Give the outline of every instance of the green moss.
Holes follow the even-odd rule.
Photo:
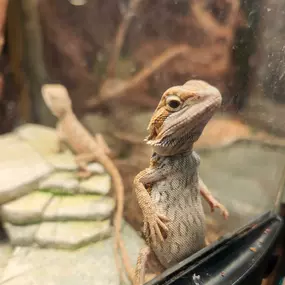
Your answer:
[[[68,192],[67,191],[60,188],[42,188],[44,189],[40,189],[36,191],[42,192],[46,192],[51,193],[56,196],[74,196],[74,193]]]

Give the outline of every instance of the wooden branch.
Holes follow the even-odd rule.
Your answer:
[[[239,9],[239,1],[237,0],[229,0],[231,3],[231,9],[228,16],[229,21],[226,26],[219,23],[217,21],[212,15],[203,8],[203,2],[200,0],[194,0],[191,7],[192,9],[192,14],[195,18],[195,20],[197,23],[203,30],[211,38],[223,37],[228,38],[230,33],[232,32],[232,27],[237,20],[237,16]]]
[[[159,56],[155,59],[153,60],[151,64],[147,66],[143,69],[129,81],[126,85],[124,92],[128,91],[138,85],[164,65],[175,57],[182,54],[187,52],[188,50],[188,46],[186,45],[183,45],[174,47],[170,48],[164,52]],[[113,94],[111,97],[117,96],[117,94]]]
[[[8,0],[1,0],[0,3],[0,55],[1,55],[3,47],[5,42],[4,33],[4,27],[6,19],[6,13],[8,4]]]
[[[151,75],[168,62],[179,55],[186,53],[190,48],[186,45],[181,45],[179,46],[171,47],[164,52],[152,61],[152,63],[144,68],[137,74],[130,79],[129,81],[119,84],[117,88],[113,86],[113,88],[105,88],[103,87],[100,89],[105,91],[103,93],[102,90],[99,94],[99,98],[93,98],[87,101],[87,107],[90,108],[96,107],[104,101],[120,96],[128,92],[137,86],[145,80]]]
[[[121,97],[122,102],[133,105],[134,106],[138,106],[142,108],[144,107],[150,109],[155,109],[158,103],[159,99],[152,96],[144,92],[140,92],[140,96],[135,96],[124,98],[124,96]]]
[[[0,74],[0,103],[3,98],[3,93],[4,81],[3,74]]]
[[[43,48],[45,62],[52,79],[55,72],[55,71],[61,73],[60,69],[66,70],[64,74],[65,75],[57,74],[53,77],[61,78],[64,77],[76,81],[77,83],[87,78],[91,78],[91,76],[87,70],[83,48],[85,43],[81,36],[76,35],[66,20],[59,17],[57,13],[57,6],[56,1],[39,1],[39,9],[43,31],[43,36],[45,40],[44,50]],[[54,56],[54,52],[58,57],[57,66],[50,64],[52,56]]]
[[[136,13],[139,5],[142,0],[130,0],[129,6],[126,12],[123,17],[123,19],[117,31],[117,33],[115,39],[114,48],[110,56],[109,65],[108,63],[107,72],[107,77],[109,78],[114,77],[116,68],[116,66],[126,35],[128,29],[130,24],[133,17]]]
[[[229,27],[232,27],[240,21],[241,21],[241,18],[239,17],[240,5],[240,1],[236,0],[229,0],[227,1],[231,2],[231,9],[228,16],[228,23],[227,23]]]

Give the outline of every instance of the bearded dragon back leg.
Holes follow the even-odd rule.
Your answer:
[[[208,188],[200,177],[199,178],[199,186],[200,192],[201,194],[208,203],[210,205],[212,212],[216,208],[220,209],[221,213],[224,217],[226,219],[228,218],[229,214],[227,210],[224,205],[217,201],[209,190]]]
[[[88,163],[95,159],[95,155],[92,153],[88,153],[84,154],[80,154],[75,156],[75,161],[79,168],[78,176],[82,178],[87,178],[92,174],[87,168]]]
[[[164,270],[164,268],[157,259],[150,247],[145,247],[140,250],[138,258],[135,272],[135,276],[134,285],[143,285],[146,277],[148,282],[150,280],[159,274]]]

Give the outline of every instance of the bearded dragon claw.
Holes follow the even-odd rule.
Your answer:
[[[145,217],[144,224],[144,235],[149,237],[155,245],[156,243],[157,245],[157,237],[159,238],[160,242],[163,242],[167,235],[168,229],[168,228],[162,220],[168,221],[170,220],[166,217],[162,215],[155,213],[152,214]],[[163,236],[162,232],[163,230],[164,234]]]

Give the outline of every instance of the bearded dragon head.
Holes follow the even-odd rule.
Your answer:
[[[204,128],[215,112],[221,105],[222,98],[219,90],[203,81],[197,80],[191,80],[180,86],[175,86],[168,89],[163,95],[153,115],[148,127],[149,136],[144,140],[153,147],[155,152],[162,155],[173,155],[191,150],[194,142],[198,140]]]
[[[59,118],[65,115],[66,113],[71,111],[72,105],[71,101],[69,97],[67,89],[64,86],[60,84],[45,84],[44,86],[43,84],[41,91],[42,91],[42,95],[45,103],[52,113],[52,114],[58,118]]]

